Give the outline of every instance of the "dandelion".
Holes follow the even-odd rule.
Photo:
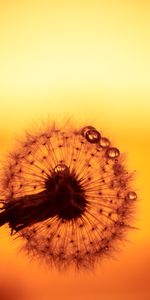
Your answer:
[[[11,230],[11,234],[23,239],[24,243],[24,249],[31,255],[59,269],[66,269],[72,265],[79,269],[93,267],[97,261],[110,253],[112,249],[116,247],[117,240],[122,240],[127,229],[131,228],[130,222],[132,213],[137,195],[132,189],[131,185],[133,175],[126,168],[123,157],[118,148],[113,146],[108,138],[102,136],[100,132],[92,126],[86,126],[82,128],[76,129],[68,125],[61,127],[53,125],[33,133],[26,133],[24,140],[19,143],[16,150],[10,153],[7,160],[4,164],[1,176],[1,201],[0,226],[7,222]]]

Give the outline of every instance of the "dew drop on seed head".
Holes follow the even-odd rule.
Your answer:
[[[102,148],[105,148],[110,146],[110,143],[109,139],[105,137],[101,137],[100,140],[100,142],[99,143]]]
[[[132,191],[127,194],[127,198],[130,200],[136,200],[137,196],[138,195],[134,192]]]
[[[65,164],[61,164],[61,163],[57,165],[56,165],[54,169],[54,171],[55,173],[67,171],[68,169],[68,168]]]
[[[88,126],[83,127],[81,131],[81,135],[84,137],[86,137],[86,133],[90,130],[94,130],[96,129],[92,126],[88,125]]]
[[[87,131],[85,137],[87,140],[89,142],[95,144],[93,143],[98,143],[100,139],[100,137],[101,137],[99,132],[95,129],[91,129]]]
[[[112,158],[117,158],[120,154],[119,150],[118,149],[114,147],[111,147],[107,149],[106,154],[108,157],[114,159]]]

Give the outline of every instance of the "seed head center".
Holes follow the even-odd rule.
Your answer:
[[[56,215],[63,219],[68,220],[74,219],[79,217],[84,213],[86,205],[86,201],[84,191],[80,182],[77,178],[77,176],[66,167],[65,169],[64,164],[62,168],[57,166],[56,167],[51,175],[46,182],[46,188],[47,192],[50,196],[50,201],[52,201],[55,212],[56,210]]]

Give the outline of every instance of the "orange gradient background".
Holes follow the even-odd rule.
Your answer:
[[[19,241],[14,242],[10,236],[8,226],[0,229],[0,300],[12,299],[43,300],[53,299],[80,300],[133,300],[150,300],[150,239],[149,235],[150,221],[150,203],[149,180],[150,158],[150,2],[146,0],[130,0],[122,1],[116,0],[68,1],[59,0],[53,1],[41,0],[6,0],[0,2],[0,125],[0,159],[6,151],[11,150],[14,140],[34,121],[38,122],[48,117],[59,121],[69,117],[79,124],[92,122],[107,135],[112,138],[113,143],[122,151],[126,153],[128,158],[127,162],[129,169],[137,171],[134,186],[138,194],[137,217],[134,223],[139,229],[127,235],[127,242],[123,242],[114,260],[109,260],[102,262],[92,274],[60,274],[55,271],[46,270],[35,263],[30,263],[23,253],[18,253]]]

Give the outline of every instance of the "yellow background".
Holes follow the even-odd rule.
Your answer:
[[[61,120],[69,117],[74,119],[77,124],[94,122],[98,128],[110,136],[115,144],[119,149],[127,154],[129,168],[137,171],[135,182],[135,188],[138,194],[139,201],[137,205],[137,218],[135,222],[139,230],[129,233],[127,237],[129,241],[122,244],[121,249],[116,255],[115,260],[108,260],[101,264],[93,274],[63,275],[42,269],[36,264],[29,264],[27,258],[17,252],[19,242],[14,243],[10,237],[8,228],[0,229],[0,300],[12,299],[9,293],[15,294],[15,298],[31,300],[63,299],[72,300],[80,299],[95,300],[128,300],[148,300],[150,296],[150,286],[148,282],[150,275],[150,240],[149,236],[150,218],[149,214],[150,206],[149,178],[150,160],[149,156],[150,150],[150,2],[146,0],[125,0],[87,1],[81,0],[71,1],[25,0],[6,0],[0,2],[0,139],[1,157],[4,152],[11,149],[15,138],[34,121],[38,122],[45,118]]]

